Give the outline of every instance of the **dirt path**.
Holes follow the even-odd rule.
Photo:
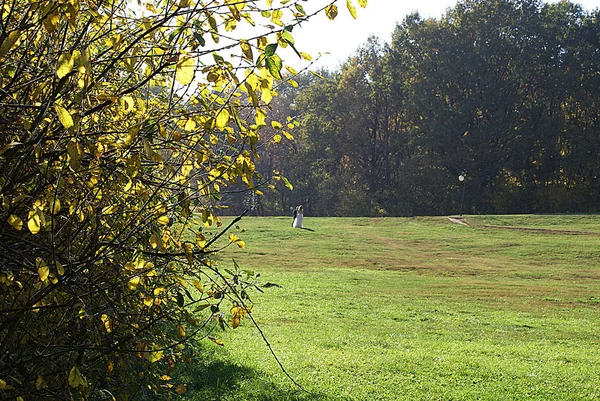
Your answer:
[[[546,234],[571,235],[579,235],[596,236],[600,236],[600,233],[596,232],[581,231],[575,230],[559,230],[540,228],[521,227],[509,226],[487,225],[483,225],[479,226],[471,225],[466,219],[462,218],[458,218],[448,217],[449,221],[453,223],[476,228],[497,229],[510,230],[514,230]]]

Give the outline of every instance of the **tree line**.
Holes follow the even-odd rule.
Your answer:
[[[257,170],[270,171],[275,166],[295,187],[291,192],[279,181],[265,190],[264,195],[254,200],[261,214],[286,214],[290,207],[301,203],[310,215],[440,215],[458,213],[462,188],[465,184],[464,213],[597,212],[600,198],[600,110],[600,11],[588,11],[569,1],[547,4],[537,0],[463,0],[438,19],[425,19],[414,12],[397,25],[388,44],[372,37],[336,70],[297,76],[297,87],[284,88],[272,104],[273,114],[289,115],[301,124],[293,133],[293,141],[273,134],[274,141],[261,149]],[[462,174],[466,178],[463,185],[457,178]]]

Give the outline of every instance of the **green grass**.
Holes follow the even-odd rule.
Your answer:
[[[232,256],[243,267],[261,272],[262,281],[281,284],[254,295],[254,315],[288,372],[312,394],[301,392],[284,376],[254,327],[246,318],[239,329],[218,334],[226,345],[221,348],[209,342],[200,350],[202,361],[179,372],[177,378],[190,384],[185,400],[592,400],[600,398],[600,216],[468,216],[471,228],[450,223],[447,218],[305,218],[305,226],[315,231],[291,229],[291,218],[246,218],[240,223],[247,246],[244,250],[229,248],[219,255],[223,266],[230,265]],[[586,232],[580,235],[555,231],[510,230],[485,226],[503,226]]]

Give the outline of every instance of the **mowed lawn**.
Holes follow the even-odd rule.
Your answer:
[[[188,392],[180,399],[195,400],[600,400],[600,216],[467,216],[470,227],[451,223],[446,217],[414,218],[305,218],[305,227],[313,230],[291,229],[291,218],[248,217],[237,225],[246,232],[235,231],[247,243],[245,250],[230,247],[218,256],[222,267],[232,266],[231,257],[242,267],[260,272],[262,281],[280,285],[255,294],[253,315],[289,374],[310,393],[299,390],[285,376],[248,318],[239,329],[212,333],[226,343],[222,348],[208,341],[199,351],[199,362],[180,370],[177,378],[188,383]]]

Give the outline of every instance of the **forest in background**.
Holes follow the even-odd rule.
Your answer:
[[[464,0],[438,19],[425,19],[414,13],[397,25],[388,44],[374,37],[358,48],[355,54],[335,70],[299,75],[292,84],[279,89],[279,95],[271,104],[273,121],[288,121],[289,131],[275,123],[269,144],[261,148],[257,170],[265,173],[276,170],[289,179],[295,189],[290,190],[282,180],[270,182],[267,173],[257,185],[265,195],[226,193],[223,200],[237,213],[249,204],[256,204],[256,214],[273,215],[288,214],[291,207],[303,203],[306,214],[317,216],[382,216],[441,215],[458,213],[464,184],[464,213],[567,213],[598,212],[600,203],[600,110],[600,10],[588,11],[569,1],[547,4],[537,0]],[[458,178],[462,173],[467,178],[462,185]]]

